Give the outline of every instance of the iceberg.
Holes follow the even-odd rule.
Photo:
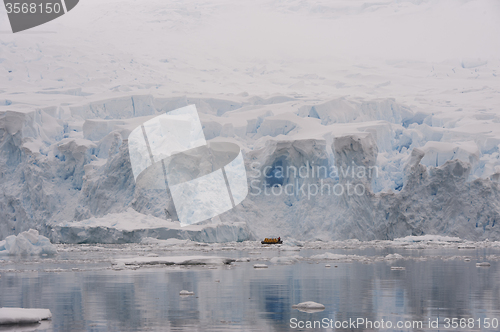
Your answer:
[[[14,235],[9,236],[4,240],[0,242],[0,255],[24,256],[35,255],[53,255],[57,253],[56,247],[51,243],[49,239],[39,234],[37,230],[31,229],[29,231],[23,232],[16,236]]]

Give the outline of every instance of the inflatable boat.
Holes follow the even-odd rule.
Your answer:
[[[281,244],[283,243],[280,237],[276,238],[266,238],[262,241],[260,242],[263,244]]]

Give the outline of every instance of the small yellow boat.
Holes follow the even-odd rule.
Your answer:
[[[280,237],[276,238],[266,238],[262,241],[260,242],[263,244],[281,244],[283,243]]]

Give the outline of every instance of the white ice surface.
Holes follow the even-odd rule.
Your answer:
[[[3,307],[5,308],[0,308],[0,325],[15,324],[30,324],[37,323],[43,320],[48,320],[52,318],[52,315],[49,309],[35,309],[13,308],[7,308]]]

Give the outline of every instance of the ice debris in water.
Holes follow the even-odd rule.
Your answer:
[[[267,268],[269,267],[265,264],[254,264],[254,265],[253,267],[258,269],[259,268]]]
[[[397,260],[405,258],[401,255],[396,253],[394,254],[388,254],[385,258],[385,260]]]
[[[23,232],[16,236],[14,235],[9,236],[4,240],[0,242],[0,255],[21,255],[25,256],[30,255],[53,255],[57,253],[56,247],[51,243],[49,239],[39,234],[37,230],[31,229],[28,231]]]
[[[185,296],[194,295],[194,292],[192,292],[185,290],[181,290],[179,294],[182,296]]]
[[[311,301],[306,301],[308,302],[303,302],[296,305],[293,305],[292,308],[297,309],[304,312],[317,312],[325,310],[325,306],[322,304]]]
[[[240,258],[236,259],[236,262],[250,262],[251,259],[248,257],[242,257],[244,258]]]
[[[111,264],[116,265],[123,267],[123,265],[219,265],[230,264],[235,261],[234,259],[216,256],[180,256],[152,257],[148,257],[141,256],[137,257],[125,258],[119,259],[115,259]]]
[[[488,262],[479,262],[481,263],[476,263],[476,267],[489,267],[491,264]]]

